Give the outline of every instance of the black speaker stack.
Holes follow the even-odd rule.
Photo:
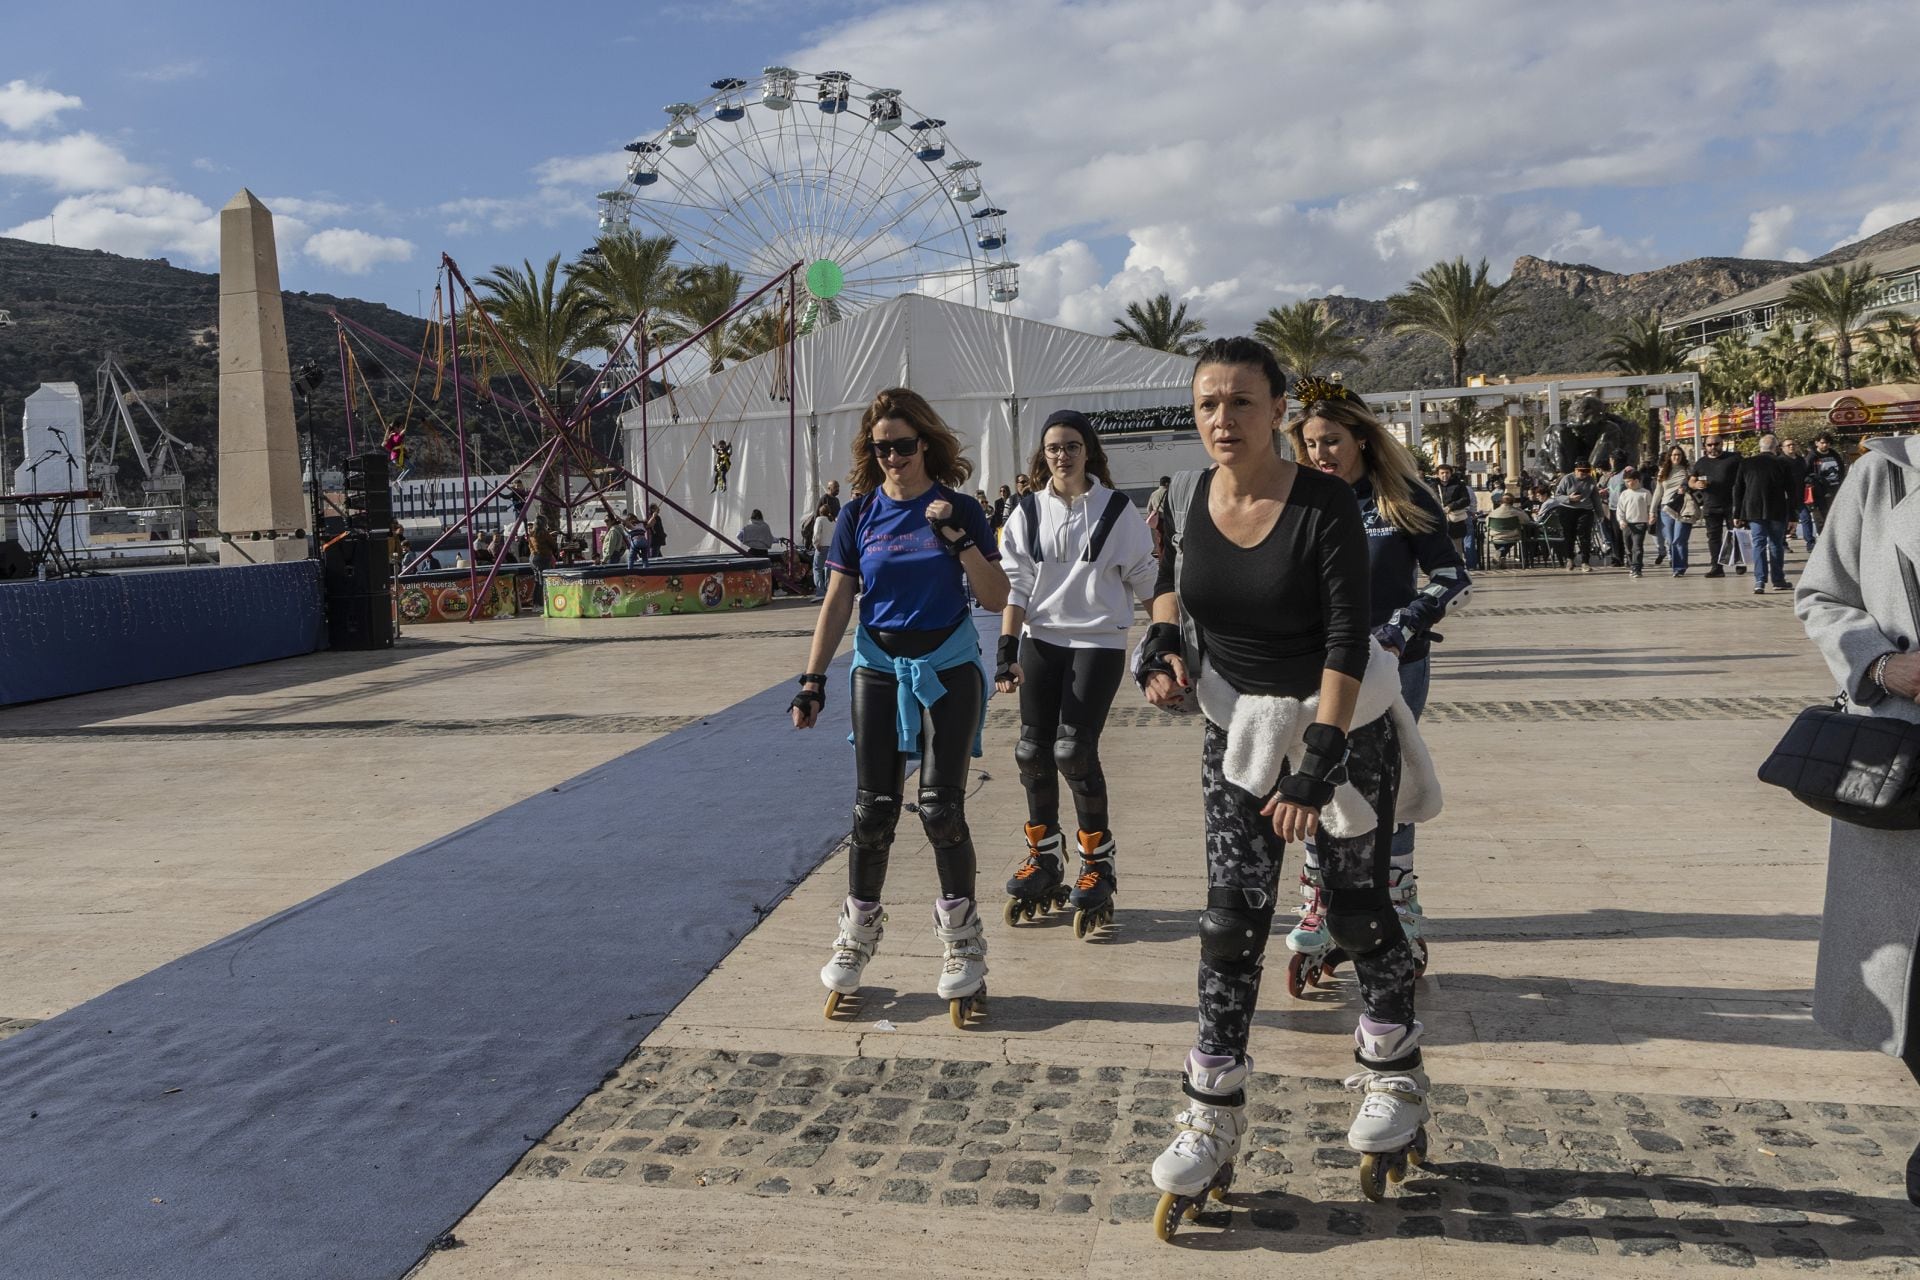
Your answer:
[[[323,564],[331,648],[340,649],[374,649],[391,647],[395,640],[394,606],[390,532],[393,521],[388,459],[383,450],[371,450],[350,456],[345,463],[344,487],[345,531],[327,540]]]

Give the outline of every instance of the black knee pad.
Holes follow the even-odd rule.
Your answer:
[[[885,846],[891,842],[901,809],[901,797],[862,790],[857,792],[851,841],[857,844],[868,846]]]
[[[1201,955],[1208,963],[1221,970],[1245,972],[1259,969],[1269,939],[1275,903],[1263,891],[1212,887],[1208,890],[1208,906],[1200,918]]]
[[[918,799],[921,822],[930,841],[936,848],[954,846],[967,839],[969,834],[964,811],[965,791],[956,787],[930,787],[920,789]]]
[[[1046,731],[1032,726],[1023,726],[1014,752],[1016,764],[1023,781],[1027,783],[1044,783],[1053,777],[1053,755],[1055,748],[1054,740]]]
[[[1351,956],[1370,955],[1401,940],[1404,934],[1386,888],[1373,889],[1328,889],[1326,922],[1329,935],[1333,943]]]
[[[1071,725],[1062,725],[1053,747],[1054,763],[1070,782],[1079,782],[1099,773],[1098,749],[1098,735]]]

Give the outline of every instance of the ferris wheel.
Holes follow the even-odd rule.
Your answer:
[[[639,224],[677,240],[679,257],[694,263],[727,264],[751,280],[768,278],[799,262],[804,264],[802,330],[911,291],[972,305],[1011,303],[1018,295],[1018,265],[1008,255],[1007,213],[986,195],[979,162],[964,155],[948,136],[947,122],[910,108],[898,89],[869,86],[838,70],[807,74],[774,65],[753,80],[717,79],[703,101],[667,105],[668,123],[658,134],[630,142],[626,182],[599,195],[601,230]]]

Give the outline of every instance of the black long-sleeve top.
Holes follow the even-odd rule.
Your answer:
[[[1304,698],[1319,692],[1323,670],[1331,669],[1359,679],[1369,659],[1370,572],[1366,530],[1352,488],[1339,478],[1299,467],[1286,502],[1271,532],[1256,546],[1242,549],[1221,534],[1207,510],[1213,468],[1201,475],[1182,527],[1177,584],[1174,556],[1162,556],[1156,595],[1178,590],[1180,602],[1199,631],[1209,665],[1239,693]]]

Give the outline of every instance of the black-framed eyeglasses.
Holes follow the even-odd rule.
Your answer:
[[[871,441],[871,448],[876,457],[883,458],[896,455],[904,458],[914,456],[919,450],[921,442],[917,435],[890,439],[876,439]]]
[[[1050,457],[1067,457],[1076,456],[1085,450],[1083,442],[1076,441],[1048,443],[1044,445],[1044,453]]]

